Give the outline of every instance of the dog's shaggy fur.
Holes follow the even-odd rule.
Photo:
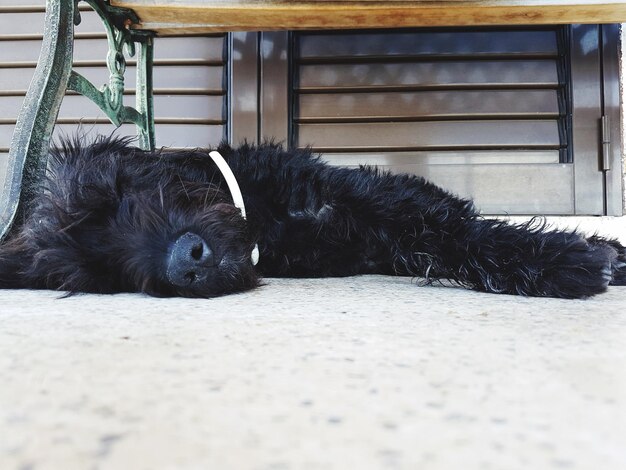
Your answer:
[[[329,166],[306,150],[284,150],[280,145],[242,146],[236,149],[223,145],[219,149],[240,182],[248,214],[247,222],[235,206],[220,172],[204,150],[150,152],[136,149],[127,140],[101,137],[88,144],[77,138],[67,141],[51,153],[52,161],[44,189],[32,208],[29,217],[0,248],[0,288],[48,288],[72,292],[142,292],[157,296],[209,297],[257,287],[260,276],[302,277],[345,276],[366,273],[419,276],[428,280],[447,279],[476,290],[519,295],[582,298],[606,291],[608,284],[626,285],[626,249],[616,241],[597,236],[586,238],[575,232],[546,229],[540,221],[517,226],[480,217],[470,201],[458,198],[419,177],[403,174],[396,175],[369,167],[350,169]],[[256,242],[260,249],[260,263],[254,268],[249,255]]]

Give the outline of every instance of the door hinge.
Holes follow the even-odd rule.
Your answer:
[[[611,139],[610,118],[606,115],[601,116],[601,127],[602,149],[602,171],[610,171],[611,155]]]

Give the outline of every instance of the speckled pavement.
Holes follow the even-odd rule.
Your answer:
[[[366,276],[344,279],[298,280],[267,279],[265,286],[253,292],[209,300],[155,299],[137,295],[83,295],[60,300],[53,292],[2,291],[0,299],[0,468],[22,470],[63,469],[216,469],[288,470],[298,469],[507,469],[587,469],[620,470],[626,469],[626,288],[611,288],[607,294],[585,301],[522,298],[478,293],[450,287],[421,287],[409,278]]]
[[[385,469],[456,470],[577,469],[626,470],[626,288],[611,287],[608,293],[585,301],[536,299],[484,294],[451,287],[419,287],[415,279],[373,276],[342,279],[298,280],[267,279],[264,287],[252,292],[210,300],[156,299],[138,295],[97,296],[83,295],[62,299],[54,292],[0,291],[0,470],[110,470],[216,470]],[[613,235],[626,242],[626,218],[550,218],[554,225]]]

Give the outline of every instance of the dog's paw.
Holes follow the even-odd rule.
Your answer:
[[[621,286],[626,285],[626,247],[621,244],[618,240],[605,238],[597,235],[595,235],[588,238],[588,242],[593,245],[603,246],[613,250],[613,255],[611,261],[611,274],[612,278],[609,285],[619,285]]]
[[[617,257],[615,249],[608,245],[587,243],[583,240],[579,243],[570,245],[568,249],[546,263],[535,285],[536,291],[533,295],[566,298],[585,298],[605,292],[611,282],[615,280],[614,275],[615,264]]]

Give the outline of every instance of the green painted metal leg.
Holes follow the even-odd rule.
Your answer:
[[[153,105],[153,81],[152,77],[153,63],[153,39],[152,35],[146,35],[144,40],[140,44],[137,60],[137,71],[136,108],[143,119],[143,126],[137,126],[138,134],[140,138],[139,142],[141,147],[146,150],[153,150],[155,147],[155,135]]]
[[[0,196],[0,241],[6,237],[11,226],[23,216],[35,194],[46,168],[48,147],[54,125],[67,85],[72,63],[73,41],[73,24],[75,17],[75,0],[47,0],[44,35],[40,57],[16,124],[9,153],[8,171],[3,190]]]

